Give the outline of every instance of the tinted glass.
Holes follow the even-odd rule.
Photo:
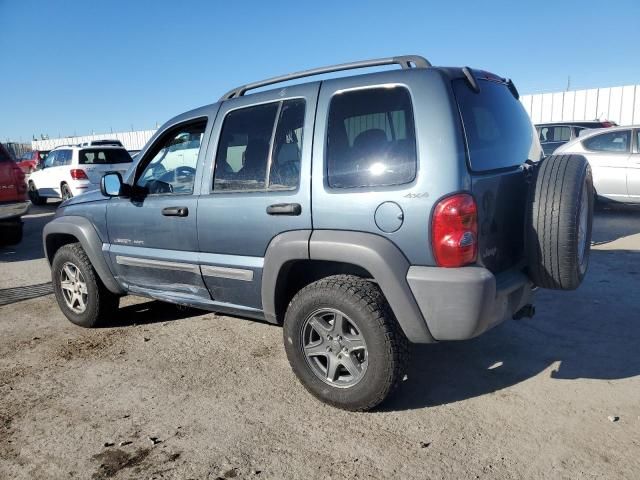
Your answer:
[[[267,171],[270,143],[279,103],[270,103],[231,111],[225,118],[220,137],[216,158],[216,167],[214,177],[214,191],[247,191],[264,190]]]
[[[471,169],[475,171],[484,171],[512,167],[524,163],[528,158],[534,140],[531,122],[521,103],[514,97],[506,85],[492,81],[478,80],[481,93],[475,93],[464,79],[453,80],[454,92],[461,114],[465,132]]]
[[[629,152],[631,134],[629,130],[625,130],[623,131],[615,131],[594,136],[584,140],[583,144],[586,149],[594,151],[609,152],[620,152],[622,153]]]
[[[89,164],[87,165],[96,164],[108,164],[131,163],[132,159],[126,150],[122,149],[104,149],[96,148],[94,149],[84,149],[79,152],[79,164]]]
[[[10,156],[3,145],[0,145],[0,162],[6,162],[11,161],[11,157]]]
[[[329,113],[327,137],[327,152],[326,157],[328,182],[330,187],[337,188],[395,185],[411,182],[415,178],[416,170],[416,145],[412,107],[409,93],[404,87],[378,88],[339,93],[332,98]]]
[[[72,151],[70,150],[61,150],[57,152],[57,154],[55,164],[57,166],[63,166],[70,165],[72,160]]]
[[[297,99],[284,102],[281,111],[275,136],[269,178],[269,190],[285,190],[297,188],[299,183],[302,143],[305,109],[305,100]]]
[[[189,194],[193,192],[193,186],[195,178],[198,157],[204,132],[206,128],[206,120],[181,126],[171,130],[156,141],[143,160],[146,165],[137,180],[136,185],[146,189],[151,194]],[[126,154],[131,163],[131,158],[125,150],[117,150]]]
[[[570,140],[571,136],[571,131],[570,127],[566,126],[554,126],[552,127],[541,127],[539,130],[540,136],[540,140],[542,143],[559,142],[566,142]]]
[[[56,161],[56,158],[58,154],[58,151],[54,151],[49,154],[46,159],[44,164],[45,168],[48,168],[53,167]]]

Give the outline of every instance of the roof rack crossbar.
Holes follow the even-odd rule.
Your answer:
[[[259,81],[240,86],[231,90],[221,97],[220,101],[236,98],[242,96],[249,90],[306,77],[348,70],[388,65],[400,65],[402,69],[419,68],[427,68],[432,66],[430,62],[421,56],[413,55],[401,56],[367,60],[340,64],[322,67],[296,72]]]

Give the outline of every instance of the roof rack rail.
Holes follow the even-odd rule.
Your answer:
[[[422,56],[414,55],[401,56],[367,60],[346,63],[322,67],[296,72],[259,81],[240,86],[231,90],[221,97],[220,101],[236,98],[242,96],[249,90],[301,78],[323,74],[347,70],[398,64],[402,69],[419,68],[427,68],[432,66],[430,62]]]

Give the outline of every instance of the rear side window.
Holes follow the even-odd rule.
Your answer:
[[[401,87],[392,88],[376,88],[343,92],[335,95],[330,102],[327,136],[326,159],[328,184],[332,188],[341,188],[396,185],[412,182],[416,174],[416,144],[412,105],[408,89]]]
[[[478,80],[480,92],[476,94],[464,79],[457,79],[453,81],[454,94],[461,114],[469,155],[470,168],[474,171],[485,171],[513,167],[524,163],[528,158],[534,140],[531,122],[521,103],[514,97],[506,85],[494,81]]]
[[[104,164],[108,164],[131,163],[132,161],[131,157],[125,149],[103,149],[97,148],[95,149],[84,149],[79,152],[79,164],[83,165]]]
[[[615,131],[594,136],[584,140],[583,144],[586,149],[593,151],[628,153],[630,145],[631,133],[628,129],[623,131]]]
[[[304,125],[305,101],[301,99],[293,99],[284,101],[249,107],[231,111],[226,117],[223,125],[216,157],[216,166],[214,178],[214,191],[238,192],[286,190],[296,189],[299,183],[303,125]]]
[[[554,126],[550,127],[540,127],[540,140],[542,143],[557,142],[568,142],[571,138],[571,131],[570,127],[566,126]]]

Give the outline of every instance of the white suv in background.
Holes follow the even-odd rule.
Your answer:
[[[132,163],[132,158],[124,147],[109,145],[101,146],[61,146],[51,151],[42,168],[32,173],[28,183],[30,200],[36,205],[41,205],[45,203],[47,198],[61,198],[65,200],[89,191],[99,189],[101,177],[107,172],[114,171],[124,175]]]

